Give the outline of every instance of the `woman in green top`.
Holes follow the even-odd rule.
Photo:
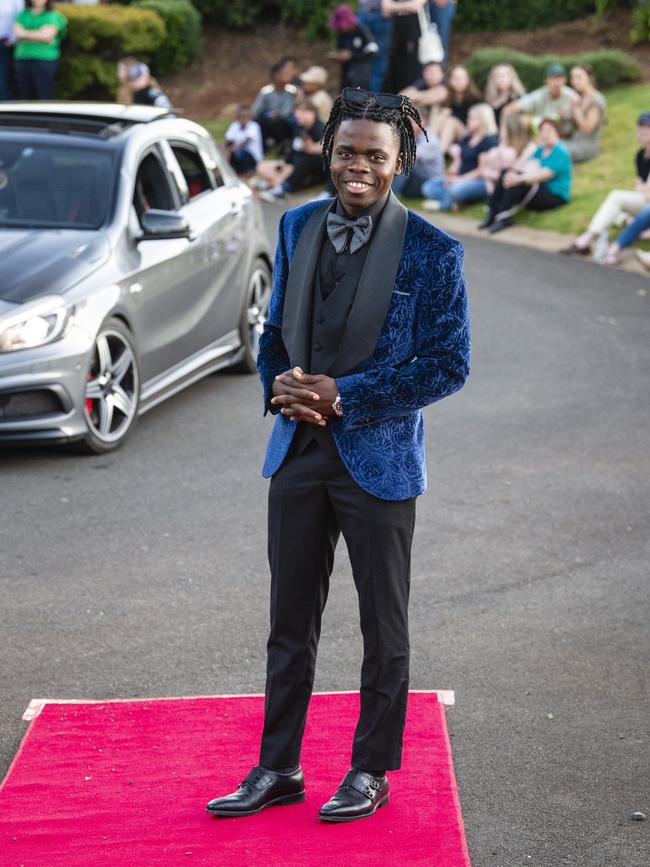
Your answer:
[[[54,86],[60,54],[60,44],[67,26],[67,19],[59,12],[53,9],[53,0],[26,0],[26,8],[15,18],[14,31],[16,42],[14,54],[14,69],[20,99],[52,99],[54,95]]]
[[[501,176],[493,194],[488,200],[488,213],[480,228],[487,228],[491,235],[512,225],[514,215],[523,208],[539,211],[553,209],[568,203],[571,197],[572,165],[568,150],[560,139],[560,131],[558,121],[546,117],[541,122],[539,130],[539,145],[534,152],[530,161],[530,165],[518,171],[509,168]]]

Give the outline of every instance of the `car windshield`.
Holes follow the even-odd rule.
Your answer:
[[[36,228],[96,229],[106,221],[111,200],[114,152],[90,147],[60,146],[45,142],[10,139],[0,140],[0,228]]]

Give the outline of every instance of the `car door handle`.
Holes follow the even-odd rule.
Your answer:
[[[242,202],[238,201],[233,201],[231,205],[230,211],[231,215],[236,215],[242,212],[243,206]]]

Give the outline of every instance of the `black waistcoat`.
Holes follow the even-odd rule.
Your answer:
[[[331,375],[350,311],[356,296],[360,278],[371,246],[371,241],[352,255],[346,250],[341,254],[336,254],[325,233],[321,242],[321,248],[313,276],[312,289],[308,373]],[[330,453],[339,455],[328,427],[323,428],[301,422],[294,438],[294,447],[300,454],[314,438]],[[373,234],[386,201],[384,199],[367,210],[374,220]],[[337,212],[342,213],[339,202]]]
[[[358,286],[358,274],[354,271],[348,271],[325,299],[321,290],[321,276],[318,268],[315,275],[313,290],[309,373],[331,375],[332,370],[342,337],[345,326]]]

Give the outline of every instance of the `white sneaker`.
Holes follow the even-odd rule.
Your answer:
[[[441,210],[441,205],[440,201],[432,199],[424,199],[421,206],[423,210],[428,211],[432,211],[436,212]]]

